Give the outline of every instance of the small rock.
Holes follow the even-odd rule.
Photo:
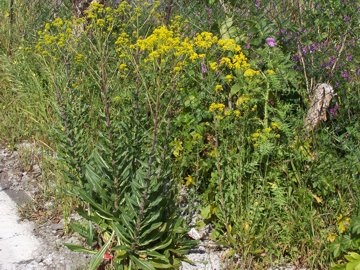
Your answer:
[[[188,232],[188,236],[195,240],[199,240],[203,237],[202,236],[195,228],[193,228]]]
[[[60,230],[62,230],[64,227],[63,219],[62,221],[61,219],[59,223],[52,224],[50,227],[51,229],[55,231]]]
[[[41,169],[39,165],[37,164],[35,164],[32,169],[32,173],[34,177],[39,177],[41,174]]]
[[[81,245],[81,241],[77,238],[73,236],[69,238],[67,242],[68,243],[77,245]]]

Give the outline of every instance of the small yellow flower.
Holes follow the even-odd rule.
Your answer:
[[[245,222],[243,226],[243,227],[246,233],[247,232],[248,232],[250,228],[249,223],[247,222]]]
[[[252,134],[252,140],[256,141],[260,136],[260,133],[258,132],[256,132]]]
[[[238,110],[234,110],[233,113],[236,117],[240,117],[241,115],[240,111]]]
[[[218,66],[216,62],[211,62],[210,65],[210,69],[214,71],[217,70],[217,66]]]
[[[336,234],[332,233],[331,233],[327,236],[327,240],[332,243],[333,242],[334,242],[337,236]]]
[[[340,233],[344,233],[350,225],[350,218],[345,216],[344,218],[342,214],[340,214],[337,218],[337,222],[338,230]]]
[[[275,73],[275,71],[271,70],[267,70],[266,73],[270,75],[276,74]]]
[[[194,132],[192,133],[191,133],[193,140],[196,141],[203,139],[202,138],[201,134],[197,133],[198,132]]]
[[[271,125],[272,129],[279,129],[279,123],[275,122],[272,122]]]
[[[84,55],[82,54],[77,54],[75,57],[75,62],[79,64],[79,63],[83,62],[84,58]]]
[[[105,20],[103,19],[98,19],[96,22],[96,24],[100,27],[104,27],[105,25]]]
[[[127,69],[127,65],[124,63],[123,63],[119,65],[119,69],[122,70],[123,70]]]
[[[180,157],[181,153],[183,150],[183,142],[177,139],[174,140],[174,141],[170,143],[170,146],[174,147],[173,148],[173,154],[176,158]]]
[[[262,132],[266,133],[270,133],[271,132],[271,128],[266,128],[262,130],[264,131]]]
[[[231,82],[234,78],[234,76],[230,74],[225,76],[225,80],[228,82]]]
[[[210,152],[208,152],[207,156],[212,157],[216,157],[217,150],[215,149],[217,148],[213,148]]]
[[[56,18],[52,23],[53,26],[57,27],[61,27],[64,23],[62,19],[60,18]]]
[[[194,185],[194,182],[195,184],[193,177],[191,175],[187,175],[189,176],[185,177],[186,182],[185,183],[186,186]]]
[[[223,91],[223,86],[221,85],[216,85],[215,87],[215,91],[219,92],[222,91]]]

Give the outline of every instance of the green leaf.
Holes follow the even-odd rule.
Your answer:
[[[115,251],[120,250],[129,251],[132,249],[128,246],[123,245],[119,245],[114,247],[111,249]]]
[[[158,259],[152,259],[154,260],[150,260],[151,265],[155,267],[157,269],[174,269],[173,265],[172,265],[168,262]]]
[[[126,231],[121,225],[114,222],[112,222],[112,227],[116,234],[118,238],[119,238],[124,242],[130,245],[132,241],[130,236]]]
[[[85,190],[79,188],[75,190],[77,190],[77,193],[81,199],[88,203],[97,210],[98,210],[102,217],[104,217],[109,220],[111,220],[113,219],[113,215],[108,212],[89,195]]]
[[[230,93],[232,96],[236,94],[240,91],[241,87],[240,84],[234,84],[231,88]]]
[[[360,216],[358,217],[353,219],[352,224],[352,230],[351,228],[352,233],[360,235]]]
[[[211,206],[209,205],[201,209],[201,213],[200,214],[203,219],[209,219],[211,216]]]
[[[101,165],[101,167],[106,169],[109,170],[110,168],[110,167],[98,152],[99,151],[95,150],[92,156],[94,159],[94,160],[97,164]]]
[[[147,217],[146,217],[142,223],[143,224],[145,224],[140,228],[143,229],[147,226],[152,223],[160,217],[161,213],[162,212],[158,211],[155,213],[149,213]]]
[[[96,251],[87,249],[79,245],[72,244],[68,243],[63,244],[72,251],[77,252],[79,252],[91,254],[95,254],[98,252]]]
[[[172,242],[172,238],[169,239],[169,240],[160,244],[156,246],[151,248],[150,251],[161,250],[167,248]]]
[[[220,27],[220,32],[222,39],[229,39],[233,38],[236,34],[237,28],[233,26],[233,18],[231,17],[227,16],[223,22],[222,23]]]
[[[354,261],[347,263],[346,266],[346,270],[360,270],[360,261]]]
[[[76,222],[72,222],[71,224],[70,222],[70,228],[75,232],[76,232],[85,238],[87,238],[89,235],[89,230],[80,224]]]
[[[141,234],[140,238],[143,240],[147,236],[155,230],[159,228],[163,223],[162,222],[158,222],[153,224],[149,227],[151,228],[149,228]]]
[[[358,261],[360,262],[360,254],[359,254],[355,252],[349,252],[348,254],[344,256],[349,262]]]
[[[101,180],[100,176],[96,174],[91,166],[87,164],[85,167],[85,176],[87,179],[92,185],[95,191],[99,192],[97,193],[102,193],[103,191],[101,184]]]
[[[96,270],[99,265],[100,265],[103,260],[104,255],[105,253],[108,249],[110,245],[114,235],[114,233],[113,231],[109,239],[96,254],[91,260],[90,262],[89,269],[92,270]]]
[[[140,269],[145,270],[155,270],[157,269],[148,262],[149,261],[142,260],[132,255],[130,255],[130,258]]]
[[[134,238],[134,233],[135,225],[134,221],[129,218],[127,214],[123,213],[120,217],[123,224],[126,228],[128,233],[129,233],[132,238]]]

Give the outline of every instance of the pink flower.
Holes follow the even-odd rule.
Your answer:
[[[269,47],[273,47],[277,46],[276,40],[274,38],[270,37],[268,37],[267,39],[266,37],[266,42]]]

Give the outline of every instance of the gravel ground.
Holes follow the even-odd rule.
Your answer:
[[[63,226],[63,220],[59,218],[50,219],[37,223],[21,219],[17,209],[27,203],[32,203],[31,200],[38,194],[37,179],[42,173],[38,165],[33,166],[29,171],[23,171],[18,152],[12,152],[0,147],[0,214],[1,218],[0,225],[0,270],[69,270],[86,269],[86,265],[89,260],[86,256],[78,253],[72,252],[62,245],[65,243],[79,243],[78,238],[74,235],[64,235]],[[52,203],[45,203],[43,211],[47,211],[46,207],[51,207]]]

